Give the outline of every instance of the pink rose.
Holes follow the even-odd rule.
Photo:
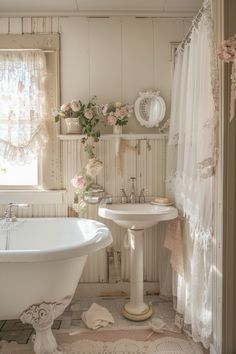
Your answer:
[[[93,114],[92,110],[86,110],[84,114],[87,119],[92,119],[93,118]]]
[[[83,189],[85,185],[85,181],[83,176],[80,175],[75,177],[71,180],[71,184],[75,187],[80,188],[78,189]]]
[[[227,40],[223,41],[223,42],[220,48],[217,53],[219,58],[220,59],[227,63],[233,62],[236,58],[236,38],[234,37],[232,37]]]
[[[123,107],[119,109],[117,108],[115,112],[115,116],[118,117],[123,117],[127,115],[128,113],[127,109],[124,107]]]
[[[61,106],[60,110],[61,108],[61,111],[65,112],[71,109],[71,107],[70,103],[65,103]]]
[[[128,110],[124,107],[121,107],[120,110],[120,115],[122,116],[126,116],[128,114]]]
[[[114,126],[115,125],[117,121],[117,117],[113,116],[114,115],[110,115],[107,117],[107,121],[108,125]]]
[[[80,111],[81,107],[80,102],[78,101],[72,101],[70,105],[71,105],[71,108],[73,112],[77,112]]]
[[[117,107],[114,114],[116,117],[120,117],[120,109],[118,108]]]

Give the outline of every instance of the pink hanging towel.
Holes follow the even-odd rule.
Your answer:
[[[183,275],[184,271],[183,262],[183,251],[182,236],[181,223],[181,219],[182,218],[178,217],[176,219],[172,220],[167,223],[166,234],[165,240],[164,243],[164,247],[165,247],[171,251],[171,255],[170,260],[171,265],[174,270],[181,275]]]

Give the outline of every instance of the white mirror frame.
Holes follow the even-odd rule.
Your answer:
[[[146,91],[142,92],[143,91],[139,92],[139,96],[136,100],[134,105],[134,109],[135,115],[140,124],[148,128],[154,127],[158,127],[160,122],[164,119],[166,111],[166,105],[164,100],[160,95],[160,91]],[[155,123],[146,121],[147,120],[143,119],[140,113],[140,105],[143,98],[154,98],[158,100],[160,105],[160,113],[158,117],[157,118]]]

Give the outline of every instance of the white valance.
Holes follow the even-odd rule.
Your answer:
[[[40,50],[7,50],[5,51],[0,51],[0,154],[4,159],[20,164],[28,163],[34,158],[45,145],[47,140],[46,122],[47,112],[47,104],[45,86],[46,72],[46,63],[45,54]]]

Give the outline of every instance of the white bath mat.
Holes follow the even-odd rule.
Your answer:
[[[163,337],[153,341],[140,341],[125,339],[121,339],[114,342],[105,342],[89,340],[88,339],[78,340],[72,343],[60,343],[60,349],[66,354],[161,354],[203,354],[201,346],[187,339],[168,337]],[[29,345],[21,345],[14,343],[2,343],[2,347],[0,351],[1,354],[33,354],[33,352]]]
[[[201,349],[199,352],[199,346],[186,340],[170,338],[166,337],[152,342],[144,341],[146,342],[141,341],[125,340],[124,339],[114,342],[99,342],[88,340],[83,340],[69,345],[65,345],[61,346],[66,354],[96,354],[100,353],[109,354],[156,354],[160,353],[165,354],[202,354]]]

